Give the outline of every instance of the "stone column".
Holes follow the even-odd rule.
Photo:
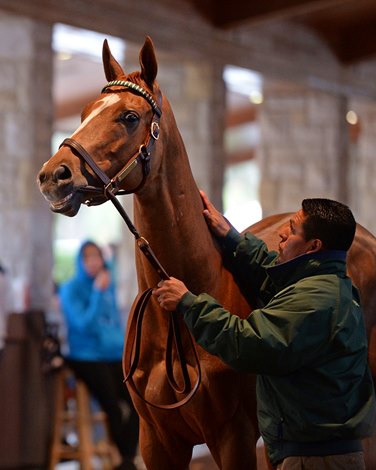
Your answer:
[[[159,71],[158,80],[164,93],[170,101],[177,123],[187,150],[193,174],[199,188],[205,190],[218,208],[222,208],[222,193],[225,158],[224,145],[224,129],[226,105],[226,91],[223,76],[223,65],[214,63],[186,60],[159,64]]]
[[[52,216],[36,185],[36,175],[43,162],[49,158],[53,111],[51,94],[52,82],[51,26],[23,18],[0,13],[0,158],[1,170],[0,201],[0,260],[7,270],[14,289],[13,296],[13,309],[22,310],[27,307],[44,309],[48,306],[52,283],[51,273],[52,261],[51,224]]]
[[[288,84],[276,84],[265,80],[265,101],[260,112],[261,144],[257,157],[260,162],[262,174],[261,193],[261,201],[264,216],[276,213],[299,210],[302,199],[308,197],[326,197],[348,203],[349,193],[343,173],[348,167],[348,149],[344,110],[346,106],[346,97]]]

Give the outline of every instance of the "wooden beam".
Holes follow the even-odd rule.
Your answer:
[[[250,106],[246,107],[235,109],[227,114],[226,121],[226,127],[233,127],[244,124],[248,122],[252,122],[256,120],[258,112],[258,108],[255,106]]]
[[[342,65],[334,60],[327,67],[323,67],[319,55],[313,59],[309,50],[305,51],[300,35],[295,32],[294,24],[288,29],[289,43],[299,51],[299,61],[293,61],[288,49],[275,47],[278,53],[269,54],[268,23],[256,30],[251,28],[240,35],[227,31],[216,29],[203,19],[190,2],[175,2],[175,8],[171,9],[171,0],[162,0],[155,2],[148,0],[139,0],[132,2],[119,0],[0,0],[0,14],[6,12],[17,14],[23,17],[54,24],[58,22],[117,36],[138,45],[142,44],[147,34],[152,37],[158,51],[166,51],[182,60],[204,60],[213,64],[229,64],[258,71],[271,79],[285,80],[338,94],[344,93],[356,94],[372,98],[376,98],[376,82],[358,76],[357,70],[347,70],[343,74]],[[345,0],[336,0],[340,6]]]
[[[55,103],[55,119],[62,119],[76,115],[80,115],[84,107],[89,103],[94,100],[98,98],[98,92],[94,92],[92,93],[88,93],[72,100],[66,99],[62,102]]]
[[[151,36],[156,43],[156,38],[171,52],[178,51],[197,58],[207,54],[212,47],[212,27],[201,19],[199,14],[191,9],[185,2],[181,2],[173,11],[174,21],[171,21],[171,0],[162,0],[157,3],[146,0],[140,0],[129,2],[121,0],[0,0],[0,10],[38,21],[50,23],[64,23],[69,25],[119,37],[142,45],[146,35]],[[177,38],[178,42],[171,41],[172,36]]]
[[[351,25],[342,31],[334,46],[335,52],[342,63],[347,64],[354,64],[355,62],[359,62],[366,59],[371,59],[376,57],[376,18],[370,18],[368,22],[357,25]]]
[[[226,154],[226,163],[227,165],[231,164],[235,164],[242,163],[246,161],[249,161],[255,158],[255,150],[253,149],[247,149],[243,150],[229,153]]]
[[[216,27],[228,28],[237,24],[248,25],[267,21],[288,19],[318,11],[335,6],[336,7],[346,3],[352,2],[354,0],[272,0],[264,1],[234,0],[229,4],[227,0],[192,0],[198,10]]]

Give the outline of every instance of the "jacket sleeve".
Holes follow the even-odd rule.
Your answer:
[[[272,287],[268,281],[267,276],[266,267],[274,263],[278,253],[274,251],[269,252],[265,243],[260,239],[247,231],[243,236],[232,227],[227,236],[222,239],[220,243],[222,250],[224,265],[232,274],[235,280],[249,304],[253,306],[267,303],[270,299],[274,292]]]
[[[218,356],[231,367],[239,371],[268,375],[284,375],[292,372],[314,360],[328,344],[331,326],[331,317],[328,313],[334,306],[328,307],[328,299],[324,293],[319,293],[313,289],[311,292],[295,285],[280,292],[265,308],[254,310],[247,319],[243,319],[227,311],[211,297],[205,293],[196,296],[189,292],[183,297],[178,306],[178,311],[184,313],[184,319],[198,344],[210,353]]]

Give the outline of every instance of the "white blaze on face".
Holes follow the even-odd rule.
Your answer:
[[[104,109],[116,103],[120,100],[120,96],[116,94],[109,94],[97,102],[96,106],[90,114],[85,119],[71,137],[76,136],[79,131],[80,131],[94,118]],[[49,163],[51,159],[53,159],[55,155],[54,154],[51,158],[44,163],[42,168]]]
[[[72,136],[72,138],[79,133],[82,129],[88,125],[90,121],[94,118],[103,110],[107,107],[108,107],[114,104],[120,100],[120,96],[117,94],[111,94],[106,96],[97,102],[96,106],[93,110],[85,119],[74,133]]]

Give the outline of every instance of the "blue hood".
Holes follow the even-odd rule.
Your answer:
[[[94,284],[95,277],[89,275],[84,268],[83,251],[89,245],[99,246],[94,242],[87,240],[80,247],[76,260],[76,270],[74,276],[60,287],[61,308],[66,321],[68,335],[69,357],[76,360],[101,361],[121,360],[122,354],[124,329],[116,298],[115,285],[112,280],[107,290],[98,290]]]
[[[75,262],[76,269],[74,278],[81,281],[86,282],[90,285],[94,282],[94,277],[89,275],[86,271],[84,265],[84,260],[83,255],[84,251],[87,246],[92,245],[96,247],[100,250],[98,246],[94,241],[90,240],[85,240],[81,245],[78,252]],[[109,269],[105,262],[104,261],[105,268]]]

